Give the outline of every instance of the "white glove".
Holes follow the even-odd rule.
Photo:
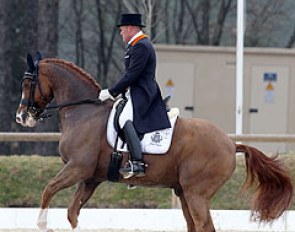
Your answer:
[[[109,93],[108,89],[105,89],[101,90],[101,91],[98,98],[99,100],[104,101],[109,99],[114,100],[113,96]]]

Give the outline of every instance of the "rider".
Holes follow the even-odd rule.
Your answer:
[[[119,25],[123,41],[127,44],[127,51],[125,54],[125,71],[118,82],[108,89],[102,89],[98,98],[102,101],[116,97],[120,94],[124,94],[128,100],[119,119],[119,126],[123,131],[131,156],[131,161],[125,167],[120,169],[120,173],[126,178],[134,176],[141,177],[145,175],[145,165],[140,144],[139,135],[154,131],[171,127],[167,114],[165,105],[162,99],[160,89],[155,79],[156,61],[155,51],[150,41],[145,34],[141,30],[144,26],[141,21],[141,14],[123,14]]]

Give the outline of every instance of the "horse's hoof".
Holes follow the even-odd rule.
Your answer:
[[[81,230],[79,226],[77,226],[74,230],[73,228],[73,232],[81,232]]]

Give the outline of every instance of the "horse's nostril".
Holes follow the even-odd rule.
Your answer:
[[[16,121],[17,123],[21,123],[21,117],[20,116],[16,116]]]
[[[17,113],[16,118],[16,122],[20,124],[21,124],[26,121],[27,115],[27,114],[24,110],[23,112]]]

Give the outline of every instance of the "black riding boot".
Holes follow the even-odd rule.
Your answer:
[[[130,153],[131,157],[131,161],[129,161],[125,167],[121,168],[119,171],[123,176],[126,179],[132,177],[132,176],[141,177],[145,176],[145,166],[141,149],[140,141],[137,134],[131,121],[127,121],[124,126],[123,129],[124,134]]]

